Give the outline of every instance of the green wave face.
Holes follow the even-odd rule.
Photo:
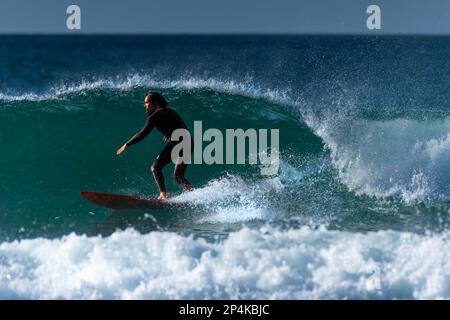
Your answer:
[[[44,229],[51,234],[62,234],[71,230],[86,232],[86,221],[95,226],[104,216],[105,210],[90,205],[80,198],[79,191],[83,189],[109,192],[154,195],[157,190],[149,169],[151,164],[164,145],[163,137],[156,129],[142,142],[130,148],[121,156],[116,156],[115,151],[136,132],[140,129],[145,121],[143,100],[148,88],[137,88],[129,90],[103,89],[92,89],[64,95],[57,98],[38,101],[3,101],[0,106],[2,115],[1,120],[4,156],[1,160],[2,173],[1,216],[2,223],[11,226],[6,235],[15,233],[22,227],[27,234],[39,234]],[[280,129],[280,148],[283,154],[295,149],[299,161],[320,153],[322,149],[321,141],[295,116],[286,111],[286,106],[274,104],[263,99],[257,99],[205,89],[186,90],[178,89],[162,89],[171,107],[178,111],[193,133],[194,121],[202,121],[203,129],[218,128],[225,134],[225,129]],[[262,178],[259,165],[202,165],[189,165],[187,176],[196,187],[206,186],[209,181],[230,175],[246,177],[255,182]],[[165,169],[166,181],[170,193],[175,195],[181,192],[171,176],[172,165]]]
[[[183,195],[171,176],[172,165],[165,169],[166,181],[170,194],[193,203],[189,208],[119,214],[92,205],[80,197],[79,190],[90,190],[129,194],[154,195],[158,191],[148,168],[164,145],[161,134],[155,130],[143,142],[131,147],[119,157],[114,152],[143,125],[145,118],[143,98],[150,88],[135,87],[126,90],[110,89],[88,89],[65,94],[54,99],[1,101],[1,137],[4,155],[1,159],[2,176],[0,209],[1,237],[7,239],[20,234],[24,237],[44,236],[55,237],[71,232],[93,234],[108,234],[118,228],[134,227],[141,231],[147,231],[165,228],[183,233],[209,237],[222,235],[245,224],[257,225],[271,222],[281,226],[291,227],[297,224],[328,224],[336,228],[361,230],[391,228],[413,228],[420,222],[425,228],[442,226],[442,220],[416,221],[426,218],[412,214],[419,208],[424,213],[437,210],[435,206],[408,205],[399,200],[386,198],[381,199],[356,194],[343,183],[333,159],[333,153],[320,137],[316,128],[310,129],[296,106],[271,101],[265,98],[252,97],[205,88],[188,89],[163,87],[160,91],[167,97],[171,107],[178,111],[192,132],[194,121],[202,120],[203,129],[218,128],[223,132],[227,129],[279,129],[281,162],[279,173],[274,176],[261,176],[259,165],[190,165],[186,174],[197,189],[191,193]],[[369,228],[365,227],[368,219],[373,220]],[[440,204],[438,210],[448,210]]]

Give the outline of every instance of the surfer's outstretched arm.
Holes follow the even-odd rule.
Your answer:
[[[143,128],[130,139],[125,145],[128,147],[132,145],[137,143],[143,139],[150,133],[154,126],[154,121],[152,121],[152,117],[150,115],[147,119],[145,124]]]
[[[128,147],[134,144],[135,144],[143,139],[150,133],[154,126],[154,121],[152,121],[152,117],[148,117],[144,126],[141,130],[137,133],[116,152],[116,154],[120,154]]]

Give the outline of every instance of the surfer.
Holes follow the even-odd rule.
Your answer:
[[[171,141],[171,136],[174,130],[182,128],[187,130],[187,127],[178,114],[172,109],[168,108],[168,103],[162,95],[156,92],[150,92],[145,98],[144,103],[147,115],[147,119],[144,127],[127,142],[122,147],[117,150],[117,155],[121,154],[128,147],[142,140],[155,128],[163,134],[164,140],[169,141],[156,158],[151,166],[151,170],[153,174],[159,189],[159,195],[158,200],[163,200],[167,199],[167,195],[162,170],[171,160],[171,154],[172,150],[180,141]],[[187,166],[184,162],[177,162],[175,166],[174,173],[175,180],[186,190],[192,190],[192,186],[184,176]],[[193,147],[190,148],[192,152]]]

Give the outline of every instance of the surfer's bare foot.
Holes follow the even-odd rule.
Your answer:
[[[163,201],[167,199],[167,194],[165,192],[161,192],[158,198],[157,199],[161,201]]]

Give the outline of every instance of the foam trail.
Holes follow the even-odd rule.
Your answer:
[[[202,217],[199,222],[220,223],[232,223],[256,220],[265,220],[269,219],[273,213],[269,208],[269,203],[266,196],[271,193],[282,190],[284,186],[278,177],[273,178],[261,179],[255,182],[246,182],[240,176],[230,174],[224,177],[210,181],[205,187],[195,189],[191,192],[184,193],[170,200],[174,202],[188,202],[194,206],[208,207],[208,215]]]
[[[209,243],[203,240],[167,232],[154,232],[142,235],[131,229],[115,233],[107,238],[82,236],[71,234],[58,239],[50,240],[40,238],[0,244],[0,298],[7,299],[25,298],[38,299],[275,299],[407,298],[428,299],[450,298],[450,241],[448,234],[421,235],[402,232],[382,231],[364,234],[328,230],[323,227],[315,230],[307,227],[285,231],[265,227],[260,230],[242,229],[229,235],[227,239],[219,243]]]

